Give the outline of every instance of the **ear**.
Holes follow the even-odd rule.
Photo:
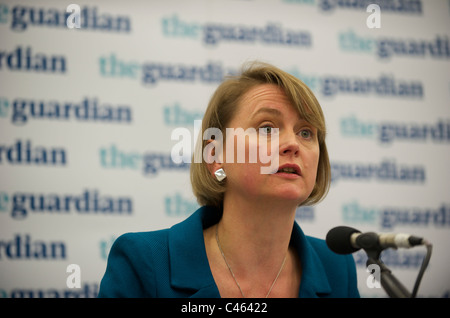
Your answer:
[[[214,172],[219,169],[223,167],[223,153],[222,144],[217,141],[213,139],[210,139],[205,142],[207,143],[203,151],[203,157],[207,165],[207,167],[213,177],[215,178]]]

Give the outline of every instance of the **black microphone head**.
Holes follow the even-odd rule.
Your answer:
[[[345,226],[339,226],[330,230],[327,234],[326,238],[326,242],[329,248],[334,252],[338,254],[350,254],[356,252],[361,248],[355,248],[351,243],[351,235],[354,233],[361,233],[361,232],[353,228]]]

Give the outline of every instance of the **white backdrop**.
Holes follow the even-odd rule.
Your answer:
[[[188,165],[176,166],[170,159],[171,148],[177,143],[170,138],[172,130],[178,127],[193,129],[193,121],[201,118],[211,95],[224,75],[235,72],[244,62],[256,59],[272,63],[305,81],[314,91],[324,110],[329,132],[327,143],[332,163],[333,183],[328,197],[316,206],[299,209],[297,220],[307,234],[323,238],[331,227],[343,224],[365,231],[405,232],[425,237],[434,244],[433,256],[419,291],[420,297],[448,297],[450,290],[450,278],[446,271],[449,258],[447,242],[450,238],[450,155],[450,2],[442,0],[414,1],[233,0],[193,1],[80,1],[81,29],[68,29],[66,23],[68,1],[8,1],[2,0],[0,9],[0,297],[95,297],[106,266],[106,258],[114,239],[125,232],[154,230],[168,227],[184,219],[198,207],[190,187]],[[418,247],[410,250],[389,250],[383,253],[384,262],[407,288],[412,288],[426,249]],[[384,290],[367,288],[364,253],[356,253],[360,294],[364,297],[385,297]],[[366,6],[378,2],[381,7],[381,28],[368,28]],[[81,271],[81,288],[68,288],[66,268],[70,264],[78,264]]]

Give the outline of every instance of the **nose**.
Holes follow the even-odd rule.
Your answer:
[[[300,149],[299,142],[297,139],[297,135],[293,132],[287,132],[281,136],[280,137],[280,155],[283,156],[298,156],[299,154]]]

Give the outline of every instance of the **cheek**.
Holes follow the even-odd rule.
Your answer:
[[[303,161],[305,170],[305,174],[310,181],[314,183],[316,179],[320,153],[319,152],[319,147],[317,147],[317,149],[312,150],[305,153],[303,157]]]
[[[236,163],[227,165],[227,183],[228,181],[227,189],[233,189],[239,192],[254,193],[258,193],[257,189],[261,186],[261,182],[259,170],[260,169],[259,165],[254,164],[242,163]]]

